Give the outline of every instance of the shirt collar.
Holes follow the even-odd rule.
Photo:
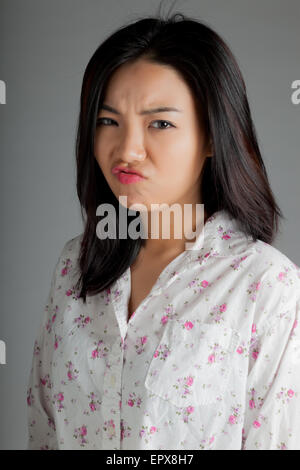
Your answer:
[[[240,228],[238,220],[234,218],[225,210],[220,210],[213,213],[206,221],[195,241],[189,248],[172,260],[167,267],[163,269],[151,291],[150,296],[158,295],[167,287],[186,271],[193,264],[197,263],[201,265],[205,264],[211,257],[216,258],[236,256],[238,259],[247,257],[254,250],[254,244],[251,236],[246,235]],[[118,283],[119,287],[127,285],[131,281],[130,266],[121,277]]]
[[[192,265],[197,264],[202,265],[212,258],[235,257],[238,259],[247,257],[254,249],[254,244],[251,236],[244,233],[240,227],[239,221],[232,216],[224,209],[215,212],[208,218],[190,249],[186,250],[173,260],[162,272],[159,277],[156,285],[154,291],[160,293],[162,288],[165,288]]]
[[[241,228],[238,220],[236,219],[224,209],[215,212],[207,219],[201,231],[198,235],[191,249],[186,251],[188,260],[194,261],[211,256],[218,257],[237,255],[252,247],[253,249],[253,241],[251,236],[244,233]]]

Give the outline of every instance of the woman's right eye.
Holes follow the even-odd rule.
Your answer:
[[[99,126],[103,124],[103,121],[107,121],[116,122],[109,118],[98,118],[97,121],[97,126]]]

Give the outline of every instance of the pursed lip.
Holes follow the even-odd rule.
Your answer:
[[[113,168],[112,171],[113,174],[117,174],[121,172],[127,173],[130,174],[134,174],[139,176],[145,178],[145,177],[142,173],[135,170],[136,169],[125,167],[117,166]]]

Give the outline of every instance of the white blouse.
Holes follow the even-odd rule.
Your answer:
[[[36,337],[27,393],[28,415],[28,449],[88,449],[125,450],[129,449],[220,450],[300,450],[300,268],[274,247],[259,240],[254,243],[239,230],[237,222],[224,211],[217,211],[204,224],[204,240],[198,235],[194,250],[186,250],[174,259],[161,273],[151,291],[127,322],[131,282],[130,268],[108,289],[95,296],[87,296],[86,306],[78,297],[74,287],[78,278],[77,263],[82,234],[68,241],[61,252],[54,271],[49,295]]]

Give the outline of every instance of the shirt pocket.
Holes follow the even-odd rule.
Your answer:
[[[234,352],[239,340],[239,333],[227,325],[221,324],[202,323],[190,321],[183,324],[170,321],[167,325],[151,360],[145,379],[145,387],[150,391],[178,407],[205,405],[215,403],[221,399],[228,386],[230,374],[233,365]]]

